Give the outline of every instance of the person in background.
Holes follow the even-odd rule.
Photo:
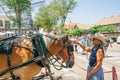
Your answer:
[[[106,40],[106,44],[104,44],[105,55],[107,58],[107,53],[106,55],[107,51],[107,50],[109,46],[112,47],[112,40],[111,42],[109,37],[107,37]]]
[[[77,45],[75,45],[75,52],[79,51],[77,49]]]
[[[86,46],[86,41],[83,37],[83,39],[81,39],[81,44],[84,46]],[[86,51],[82,49],[82,55],[85,55],[86,53]]]
[[[75,46],[75,52],[78,53],[78,48],[77,50],[78,45],[77,44],[73,45]],[[77,38],[76,36],[76,40],[79,40],[78,36]]]
[[[103,44],[106,43],[104,35],[103,35],[99,33],[94,34],[96,35],[88,36],[92,38],[92,43],[94,46],[93,45],[92,49],[87,48],[83,45],[78,42],[77,40],[73,42],[76,44],[77,44],[84,50],[91,53],[89,57],[89,64],[87,69],[87,73],[86,80],[104,80],[104,75],[102,65],[103,60],[104,56],[104,53]]]

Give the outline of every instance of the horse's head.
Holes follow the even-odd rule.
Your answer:
[[[63,50],[64,51],[60,53],[61,57],[62,55],[65,62],[66,62],[66,66],[70,68],[72,68],[74,65],[74,52],[73,54],[74,49],[71,41],[68,36],[69,35],[65,35],[63,36],[61,41],[63,46],[64,46]],[[61,54],[66,54],[67,57],[63,57],[65,56]]]
[[[44,37],[44,40],[46,44],[47,48],[52,55],[56,55],[60,57],[63,61],[62,62],[66,63],[66,67],[72,68],[74,64],[74,60],[73,47],[71,44],[70,40],[69,40],[68,36],[59,37],[55,35],[49,35],[49,36],[53,37],[48,39],[48,36],[46,40]],[[54,38],[56,39],[51,39]]]

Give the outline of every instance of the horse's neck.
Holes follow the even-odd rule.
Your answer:
[[[47,48],[51,47],[49,46],[56,40],[46,37],[47,36],[43,36],[44,41]]]

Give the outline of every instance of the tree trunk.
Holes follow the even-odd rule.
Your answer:
[[[21,25],[21,14],[20,13],[16,13],[17,26],[18,30],[18,35],[22,34]]]
[[[65,19],[65,15],[63,18],[62,16],[61,25],[61,29],[60,34],[62,35],[64,27],[66,17]]]

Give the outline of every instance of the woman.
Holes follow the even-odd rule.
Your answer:
[[[92,49],[88,49],[84,46],[79,43],[80,42],[76,41],[73,42],[79,45],[80,45],[81,48],[89,52],[91,52],[89,59],[89,63],[87,71],[87,75],[86,80],[104,80],[104,75],[102,67],[102,64],[104,56],[103,44],[105,43],[105,39],[104,35],[103,35],[99,33],[94,34],[96,35],[90,36],[92,39],[92,44],[94,45]]]

